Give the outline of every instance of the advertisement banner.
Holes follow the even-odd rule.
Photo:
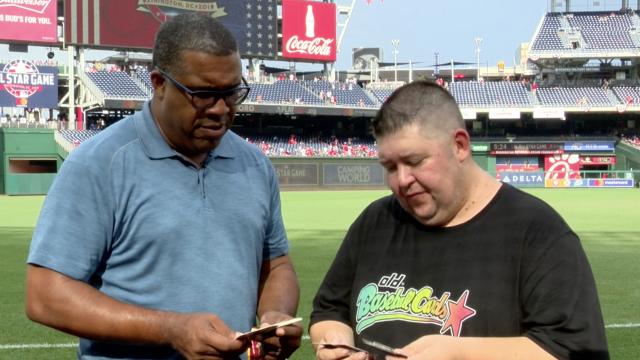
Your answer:
[[[634,179],[589,179],[589,187],[622,187],[626,188],[634,186]]]
[[[490,154],[495,155],[530,155],[528,154],[536,155],[563,154],[562,143],[513,143],[510,142],[506,143],[491,143],[490,150]]]
[[[545,187],[548,188],[563,188],[570,187],[572,182],[568,179],[553,179],[545,178]]]
[[[67,22],[65,29],[65,39],[68,44],[77,44],[94,47],[119,47],[143,49],[152,49],[155,35],[160,25],[170,18],[184,12],[199,12],[215,18],[224,24],[235,35],[241,55],[276,57],[278,44],[277,27],[277,0],[264,0],[257,3],[251,0],[120,0],[116,1],[96,0],[65,0],[65,18]]]
[[[489,145],[487,144],[471,144],[472,153],[473,152],[487,152],[489,149]]]
[[[580,165],[615,165],[616,163],[616,159],[615,155],[611,156],[582,156],[581,154],[580,159]]]
[[[564,154],[560,155],[545,156],[545,179],[552,180],[559,180],[580,179],[580,163],[578,154]],[[568,184],[564,186],[568,186]]]
[[[319,171],[318,164],[302,163],[273,163],[279,182],[279,184],[284,186],[291,185],[319,185]]]
[[[58,68],[54,67],[42,66],[38,67],[34,63],[24,60],[14,60],[6,64],[0,64],[0,106],[5,107],[48,108],[56,108],[58,101]]]
[[[505,172],[503,171],[512,172],[533,172],[541,170],[538,161],[538,157],[522,156],[502,156],[500,157],[496,157],[496,164],[495,166],[496,172]]]
[[[520,119],[521,114],[519,110],[518,109],[504,108],[494,108],[489,110],[489,119],[499,119],[510,120],[508,119],[515,120]]]
[[[507,183],[515,186],[522,187],[543,187],[545,183],[545,177],[543,171],[539,171],[535,172],[504,172],[500,173],[500,179],[503,183]]]
[[[594,152],[613,152],[615,149],[615,144],[612,142],[566,142],[564,146],[564,151],[571,151]]]
[[[13,0],[11,1],[0,1],[0,40],[5,41],[11,41],[37,43],[57,43],[57,2],[53,0]]]
[[[382,61],[383,58],[382,53],[383,53],[382,48],[364,48],[353,48],[352,51],[353,57],[352,64],[352,68],[356,70],[371,70],[372,67],[377,66],[378,63]]]
[[[565,114],[564,109],[560,108],[548,108],[536,107],[533,111],[533,119],[558,119],[565,120],[566,118]]]
[[[327,3],[312,1],[290,0],[283,0],[282,5],[282,57],[287,58],[314,60],[332,62],[336,60],[336,3]]]
[[[460,111],[462,116],[464,120],[476,120],[477,116],[477,112],[474,110],[470,108],[460,108]]]
[[[384,171],[381,165],[377,164],[359,164],[355,165],[333,164],[323,164],[323,172],[324,176],[323,183],[325,185],[384,185]]]

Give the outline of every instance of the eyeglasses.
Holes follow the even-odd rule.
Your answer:
[[[166,72],[159,68],[157,68],[161,75],[170,81],[173,85],[190,98],[193,107],[199,111],[204,111],[213,106],[221,99],[222,99],[228,107],[239,105],[247,98],[250,88],[246,80],[242,77],[243,85],[237,86],[233,88],[222,90],[192,90],[176,80]]]

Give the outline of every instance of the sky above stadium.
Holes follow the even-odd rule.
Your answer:
[[[495,66],[498,61],[504,61],[506,66],[514,66],[517,50],[521,43],[529,42],[545,12],[550,11],[550,0],[443,0],[439,1],[423,0],[356,0],[352,15],[339,50],[337,65],[338,70],[350,69],[352,65],[352,49],[359,47],[379,47],[383,49],[383,62],[394,62],[394,51],[393,40],[398,40],[397,59],[399,63],[412,61],[416,67],[426,67],[434,64],[436,52],[440,63],[454,61],[476,63],[477,58],[475,38],[481,38],[480,51],[480,66]],[[605,0],[572,0],[572,10],[577,11],[615,10],[620,8],[621,1]],[[29,54],[9,53],[6,45],[0,45],[0,61],[18,58],[44,59],[49,49],[31,47]],[[87,53],[86,60],[99,60],[112,53],[94,50]],[[322,68],[317,64],[298,65],[299,70]],[[66,54],[56,50],[56,60],[66,63]],[[284,62],[268,62],[269,66],[288,67]],[[350,5],[352,0],[336,0],[337,5]],[[564,0],[557,0],[559,10],[564,10]],[[631,0],[631,7],[636,8],[636,0]],[[339,26],[337,30],[338,37],[343,28]],[[338,17],[338,23],[343,22],[344,18]]]
[[[337,64],[338,69],[349,69],[352,64],[352,49],[358,47],[383,47],[383,62],[394,62],[394,51],[393,40],[399,40],[397,62],[421,62],[418,67],[433,65],[437,51],[440,64],[452,60],[477,63],[475,38],[482,38],[480,56],[481,66],[495,66],[498,61],[504,61],[506,66],[514,65],[517,50],[522,42],[530,42],[539,23],[546,12],[551,11],[549,0],[357,0],[340,49]],[[572,11],[607,11],[620,9],[622,0],[571,0]],[[564,11],[565,0],[556,0],[556,11]],[[336,0],[337,4],[351,4],[350,0]],[[636,0],[630,0],[630,6],[636,8]]]

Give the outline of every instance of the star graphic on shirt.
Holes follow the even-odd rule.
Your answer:
[[[462,324],[465,320],[475,315],[476,314],[476,310],[466,305],[467,298],[469,294],[469,290],[465,290],[458,300],[459,301],[448,300],[447,305],[449,316],[443,324],[440,333],[443,334],[450,329],[453,336],[459,337],[460,335]]]

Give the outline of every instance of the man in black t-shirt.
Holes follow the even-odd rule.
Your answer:
[[[309,330],[319,360],[362,359],[383,353],[367,344],[369,340],[391,346],[400,355],[413,359],[552,359],[605,359],[609,358],[603,322],[592,272],[578,237],[552,208],[542,201],[511,186],[499,183],[472,161],[470,139],[455,101],[447,91],[433,83],[418,81],[399,88],[386,101],[373,121],[373,129],[378,145],[380,162],[385,168],[393,195],[374,201],[352,224],[314,300]],[[335,347],[324,344],[357,346],[364,352],[341,346]]]

